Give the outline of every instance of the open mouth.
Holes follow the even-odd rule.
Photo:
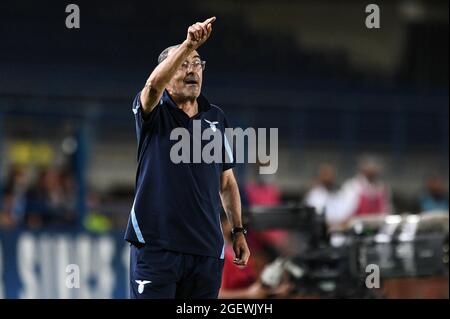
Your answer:
[[[187,85],[198,85],[198,81],[194,78],[189,78],[184,81]]]

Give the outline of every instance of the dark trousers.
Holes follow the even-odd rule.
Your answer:
[[[143,245],[139,244],[131,244],[130,257],[130,298],[135,299],[216,299],[220,288],[224,261],[218,258],[206,256],[192,255],[166,250],[160,247],[148,244]]]

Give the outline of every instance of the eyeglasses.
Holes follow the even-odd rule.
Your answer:
[[[194,71],[199,71],[200,69],[205,70],[206,65],[206,61],[197,60],[192,62],[191,63],[187,61],[183,62],[180,67],[180,70],[186,71],[190,69],[189,68],[191,65]]]

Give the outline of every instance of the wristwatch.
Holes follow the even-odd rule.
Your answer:
[[[247,233],[247,229],[243,227],[234,227],[231,232],[232,232],[233,237],[235,237],[237,233],[243,233],[244,237]]]

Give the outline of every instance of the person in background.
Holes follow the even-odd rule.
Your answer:
[[[389,190],[381,179],[382,166],[376,158],[367,156],[360,161],[358,173],[352,178],[346,181],[338,193],[328,204],[326,208],[326,219],[331,229],[338,229],[352,218],[357,216],[387,214],[392,212],[392,208]]]
[[[275,182],[275,174],[259,174],[259,166],[264,165],[260,163],[257,166],[256,180],[254,182],[250,182],[246,185],[245,190],[247,196],[249,208],[256,207],[274,207],[282,204],[281,193]],[[281,251],[288,245],[289,235],[287,231],[278,229],[269,229],[267,230],[255,232],[255,236],[260,236],[262,241],[270,243],[278,250]]]
[[[68,168],[60,172],[60,182],[62,193],[64,200],[63,208],[65,216],[66,221],[70,223],[75,222],[77,213],[77,198],[78,186],[75,180],[73,173]]]
[[[8,227],[12,227],[20,225],[24,222],[26,207],[26,195],[28,187],[28,175],[26,169],[23,167],[13,167],[10,171],[10,173],[6,183],[3,199],[3,203],[0,209],[0,226]]]
[[[328,164],[322,164],[319,168],[317,179],[315,184],[307,193],[304,200],[305,204],[315,208],[318,214],[323,214],[328,203],[336,194],[337,189],[336,184],[336,176],[335,169],[332,165]]]
[[[448,211],[448,195],[445,189],[444,182],[441,176],[437,174],[433,174],[427,178],[424,189],[422,193],[419,197],[418,201],[420,212],[443,211]]]
[[[88,231],[94,233],[100,234],[105,233],[109,231],[113,228],[114,224],[114,220],[111,215],[107,214],[106,211],[109,205],[105,204],[105,199],[98,193],[92,190],[87,197],[87,210],[88,212],[84,218],[83,223],[84,228]]]
[[[247,196],[250,206],[268,206],[266,207],[275,206],[281,204],[281,197],[280,192],[278,186],[274,183],[274,179],[275,175],[269,174],[258,174],[255,182],[251,182],[246,185],[246,192]]]
[[[231,228],[225,214],[221,213],[221,223],[225,241],[224,256],[224,265],[222,277],[221,287],[219,291],[219,299],[253,299],[276,298],[284,298],[288,296],[292,286],[287,283],[283,283],[275,289],[272,289],[264,286],[259,279],[260,274],[264,266],[268,264],[269,260],[264,256],[264,252],[260,243],[258,243],[258,238],[253,236],[251,229],[248,234],[248,243],[252,250],[252,256],[249,260],[246,267],[240,267],[233,263],[233,244]]]
[[[69,226],[75,224],[75,218],[69,198],[65,192],[69,183],[67,180],[65,187],[62,184],[61,176],[56,169],[46,168],[40,172],[36,185],[27,194],[27,201],[25,218],[27,225],[31,228],[38,228],[44,226]]]

